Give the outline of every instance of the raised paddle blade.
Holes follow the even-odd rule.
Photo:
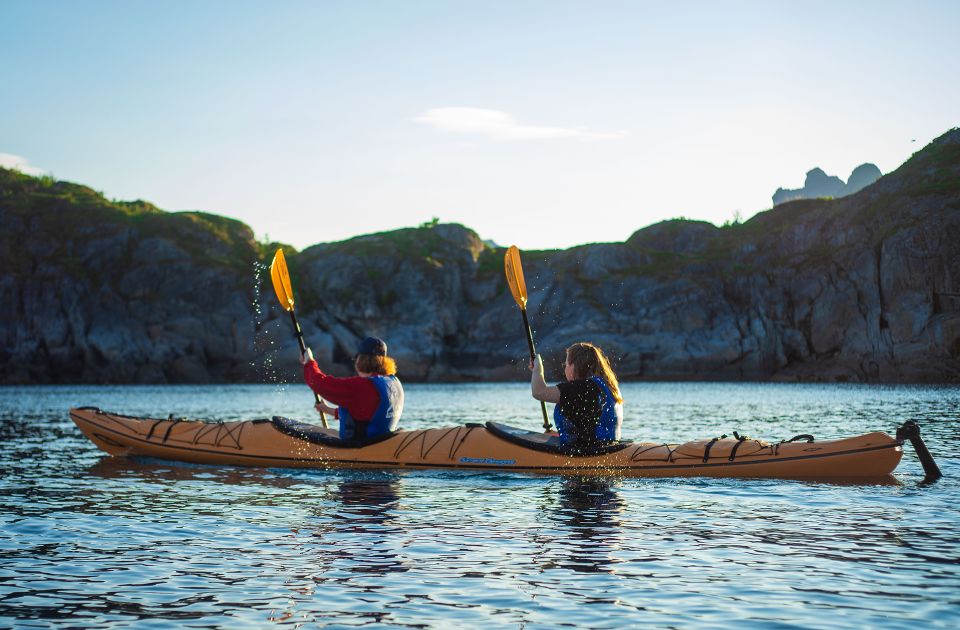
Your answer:
[[[294,302],[292,286],[284,255],[282,249],[278,248],[271,264],[270,271],[273,288],[281,305],[290,315],[294,331],[298,341],[301,354],[307,351],[302,332],[294,311]],[[320,415],[323,427],[327,429],[327,421],[322,409]],[[319,394],[314,393],[316,403],[320,403],[321,399]]]
[[[525,284],[521,262],[519,249],[515,245],[509,247],[505,254],[505,273],[510,290],[517,304],[522,310],[526,310],[527,296],[527,290]]]
[[[515,246],[510,246],[505,254],[505,272],[508,284],[515,300],[520,309],[527,338],[531,362],[536,354],[532,332],[529,324],[526,310],[527,298],[527,291],[523,274],[519,249]],[[544,430],[549,432],[551,428],[544,402],[540,401],[540,405],[542,413]]]
[[[272,282],[274,290],[281,305],[286,311],[292,311],[294,307],[294,303],[293,292],[289,274],[282,249],[278,248],[276,252],[270,267]]]

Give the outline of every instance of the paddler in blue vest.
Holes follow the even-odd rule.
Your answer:
[[[545,383],[543,363],[539,354],[531,364],[531,386],[533,398],[541,401],[555,403],[554,420],[562,445],[571,449],[588,448],[620,439],[623,413],[623,401],[616,376],[601,349],[589,343],[579,342],[567,347],[564,371],[566,381],[550,387]]]
[[[354,366],[357,376],[340,378],[328,375],[321,371],[309,348],[301,358],[304,369],[304,379],[313,391],[338,406],[332,407],[322,402],[316,404],[316,409],[332,415],[339,420],[339,437],[344,440],[363,441],[395,431],[401,416],[405,394],[396,373],[397,369],[395,360],[387,355],[387,345],[381,338],[367,337],[361,341],[354,359]]]

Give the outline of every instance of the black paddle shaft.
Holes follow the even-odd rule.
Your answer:
[[[305,354],[306,350],[306,347],[303,334],[295,313],[294,309],[290,309],[289,312],[294,331],[297,338],[301,354]]]
[[[294,309],[290,308],[289,312],[294,331],[297,338],[301,354],[306,354],[306,347],[302,330],[296,317]],[[314,395],[316,403],[320,403],[321,399],[320,395],[314,392]],[[326,420],[323,418],[324,427],[326,427]]]
[[[534,361],[536,354],[531,327],[530,327],[527,315],[526,309],[521,309],[521,312],[526,333],[531,361]],[[543,426],[545,432],[549,432],[552,428],[548,418],[545,403],[540,400],[540,404],[543,417]]]

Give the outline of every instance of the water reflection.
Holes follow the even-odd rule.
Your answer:
[[[395,537],[403,531],[395,522],[401,498],[401,480],[398,474],[390,472],[358,473],[348,472],[330,491],[324,504],[314,510],[319,522],[313,527],[313,536],[328,541],[325,552],[344,562],[349,572],[379,575],[410,570],[402,561],[394,546]]]
[[[587,573],[612,572],[622,536],[622,525],[621,516],[627,505],[616,489],[619,480],[603,477],[576,477],[563,479],[556,495],[556,502],[545,503],[546,517],[560,526],[565,535],[555,540],[551,555],[554,566]]]
[[[336,516],[348,530],[360,534],[382,531],[383,527],[391,522],[400,500],[400,478],[396,473],[385,472],[356,478],[350,477],[343,480],[329,493],[328,498],[338,504],[342,510]]]
[[[321,501],[310,501],[308,515],[304,523],[291,529],[292,554],[296,558],[282,572],[286,588],[291,592],[284,606],[274,610],[265,618],[269,621],[284,624],[292,621],[317,622],[335,604],[328,602],[319,612],[316,608],[317,597],[323,599],[325,593],[335,593],[340,597],[344,591],[352,591],[359,602],[377,601],[384,587],[376,578],[410,570],[398,552],[398,540],[409,534],[396,524],[401,497],[401,479],[396,473],[384,472],[337,471],[332,481],[325,479],[329,489]],[[379,622],[386,614],[381,611],[365,611],[352,614],[369,622]],[[331,473],[323,473],[324,479]]]
[[[104,479],[122,479],[129,478],[147,482],[168,481],[201,481],[232,485],[257,484],[278,488],[290,488],[300,483],[297,479],[282,473],[272,473],[270,469],[191,464],[148,458],[104,457],[85,470],[87,475]]]

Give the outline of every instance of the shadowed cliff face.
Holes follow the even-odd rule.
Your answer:
[[[954,130],[934,142],[897,170],[858,193],[838,200],[803,200],[783,204],[744,223],[720,228],[703,222],[668,221],[639,230],[623,243],[593,244],[560,251],[523,252],[529,296],[529,312],[539,348],[558,379],[565,346],[586,339],[605,347],[624,378],[872,380],[960,382],[960,131]],[[0,365],[3,382],[188,382],[298,378],[299,367],[287,316],[276,307],[270,286],[256,284],[254,261],[268,262],[273,248],[256,244],[248,227],[228,219],[195,213],[163,214],[145,203],[111,204],[85,188],[0,171],[0,213],[4,266],[0,272]],[[503,279],[503,248],[491,248],[467,227],[443,224],[365,236],[288,253],[303,329],[322,367],[346,375],[358,339],[370,333],[385,337],[407,380],[526,379],[526,343],[519,315]]]
[[[0,381],[8,383],[82,382],[197,382],[246,378],[254,329],[250,296],[250,268],[257,256],[251,230],[240,222],[201,213],[167,214],[139,201],[129,204],[110,203],[86,187],[26,177],[9,171],[0,171],[0,256],[3,264],[0,276]]]

